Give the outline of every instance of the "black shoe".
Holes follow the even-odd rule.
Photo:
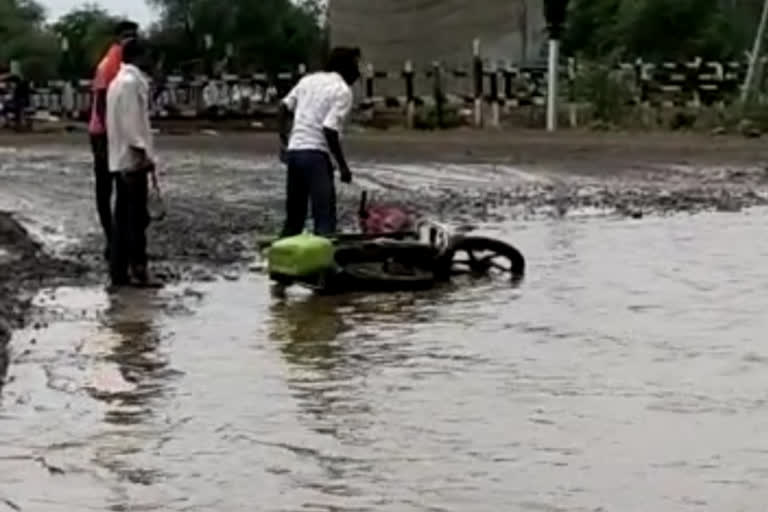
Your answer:
[[[108,289],[109,292],[117,291],[118,289],[126,287],[131,284],[130,280],[127,276],[118,278],[112,277]]]

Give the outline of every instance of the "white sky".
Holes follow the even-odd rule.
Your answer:
[[[46,7],[49,19],[53,21],[73,8],[86,3],[96,4],[117,15],[127,16],[141,24],[142,28],[146,27],[154,17],[153,13],[147,6],[144,0],[93,0],[89,2],[85,0],[39,0],[41,4]]]

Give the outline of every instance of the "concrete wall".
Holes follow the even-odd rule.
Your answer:
[[[332,44],[360,46],[364,53],[364,61],[374,63],[378,69],[401,70],[404,60],[411,59],[418,68],[428,67],[433,60],[440,60],[447,66],[469,66],[471,58],[473,38],[480,38],[484,57],[495,60],[509,60],[516,64],[541,59],[541,52],[546,40],[542,8],[543,0],[330,0],[329,10]]]

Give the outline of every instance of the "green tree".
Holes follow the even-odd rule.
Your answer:
[[[754,0],[571,0],[569,17],[564,42],[566,51],[572,54],[580,54],[589,58],[603,59],[613,56],[628,58],[640,57],[650,60],[681,59],[700,57],[707,59],[743,58],[743,52],[750,46],[761,3]]]
[[[240,70],[264,70],[271,72],[287,69],[293,69],[301,63],[308,63],[323,42],[323,31],[318,19],[319,3],[313,1],[296,4],[290,0],[232,0],[225,2],[218,0],[148,0],[161,10],[161,20],[151,31],[151,39],[162,54],[167,67],[176,68],[194,64],[198,69],[205,59],[219,61],[225,59],[227,46],[231,46],[233,64]],[[205,35],[211,35],[212,45],[210,49],[206,46]]]
[[[22,72],[27,78],[34,80],[44,80],[55,75],[59,52],[59,44],[54,35],[47,31],[44,25],[45,12],[41,5],[32,0],[0,0],[0,67],[9,67],[12,61],[19,61]]]
[[[52,27],[53,32],[61,39],[65,39],[68,43],[68,49],[63,56],[62,71],[69,76],[78,78],[90,76],[101,57],[107,49],[113,38],[114,28],[119,19],[113,16],[93,3],[73,10],[61,17]]]

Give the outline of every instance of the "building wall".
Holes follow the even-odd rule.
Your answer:
[[[472,55],[472,40],[480,38],[483,57],[494,60],[507,60],[517,64],[541,60],[545,39],[542,0],[330,0],[329,10],[332,45],[357,45],[363,50],[365,62],[373,62],[378,69],[396,70],[401,68],[405,60],[411,59],[418,69],[429,65],[436,59],[448,66],[468,66]]]

